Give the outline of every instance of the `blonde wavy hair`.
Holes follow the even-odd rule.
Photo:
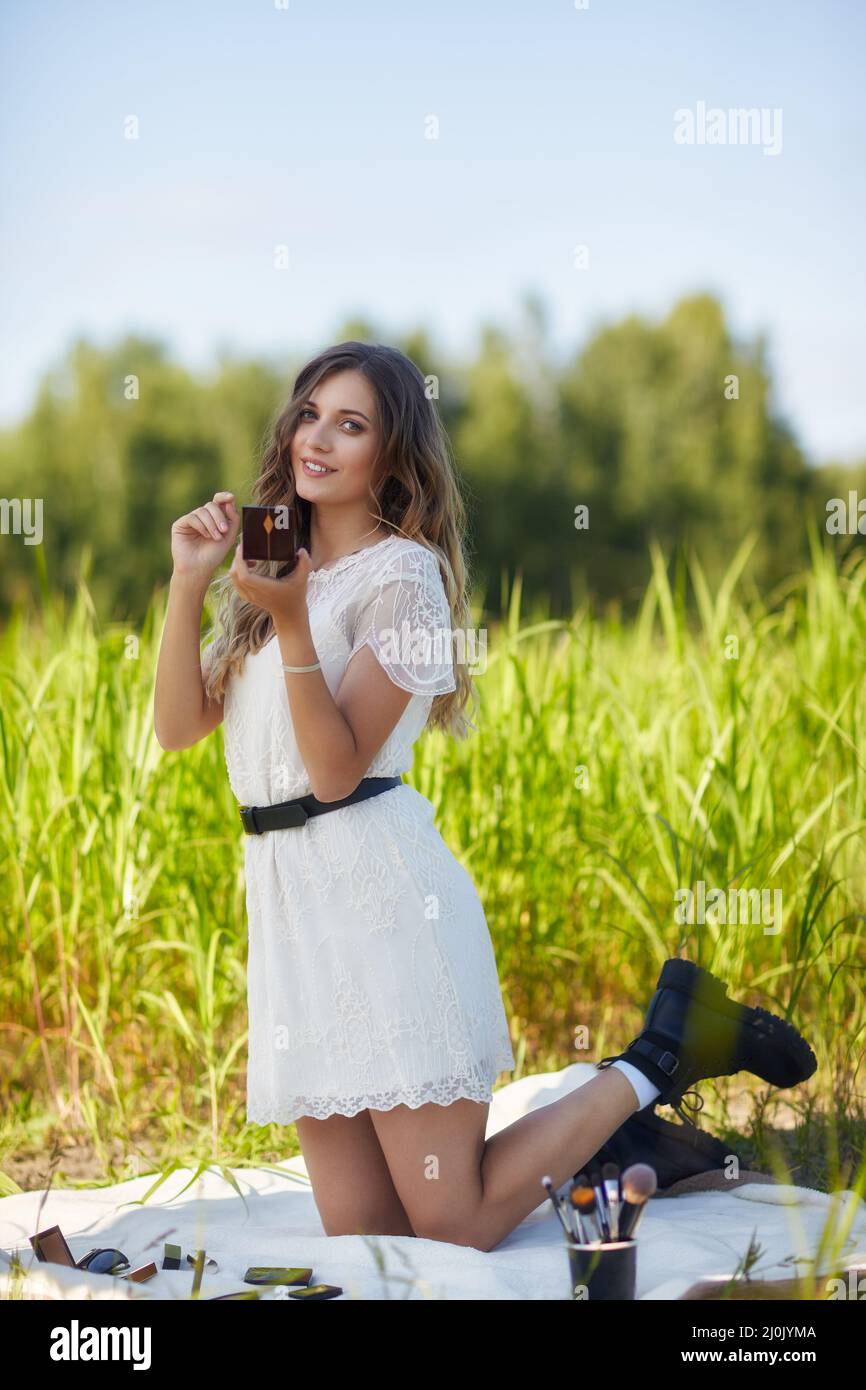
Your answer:
[[[296,509],[299,531],[298,544],[310,549],[311,504],[296,493],[291,462],[291,446],[304,402],[327,376],[355,368],[369,380],[377,400],[380,447],[372,469],[369,493],[374,518],[394,533],[426,546],[436,556],[450,611],[452,633],[468,632],[471,618],[467,596],[468,566],[464,551],[466,509],[446,432],[434,401],[427,396],[425,380],[418,367],[400,351],[390,346],[349,341],[325,349],[298,372],[289,401],[280,408],[272,424],[252,491],[255,505],[289,505]],[[241,598],[227,573],[210,583],[219,596],[214,622],[206,637],[211,643],[203,685],[208,698],[223,698],[230,675],[240,671],[248,652],[256,653],[273,635],[271,614]],[[471,698],[476,713],[478,696],[465,662],[454,649],[455,691],[435,696],[426,724],[462,739],[477,727],[464,711]],[[254,572],[278,579],[290,571],[289,563],[258,561]]]

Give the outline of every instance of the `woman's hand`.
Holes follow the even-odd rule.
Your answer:
[[[310,556],[306,549],[300,548],[297,553],[297,562],[291,573],[279,580],[252,573],[249,568],[256,562],[243,559],[243,537],[238,540],[232,565],[228,573],[235,588],[244,599],[270,613],[276,630],[290,627],[296,623],[300,615],[307,613],[306,596],[307,580],[312,568]]]
[[[234,495],[229,492],[218,492],[213,499],[174,522],[171,533],[171,549],[175,573],[209,578],[225,557],[236,538],[241,519],[234,503]]]

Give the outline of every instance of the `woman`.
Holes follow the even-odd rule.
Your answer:
[[[514,1063],[489,932],[475,886],[434,827],[432,803],[399,778],[411,768],[412,746],[427,725],[463,737],[473,725],[462,712],[473,692],[466,662],[455,658],[471,647],[462,538],[464,509],[439,415],[417,367],[394,348],[349,342],[330,348],[305,366],[274,426],[254,490],[258,504],[293,507],[301,535],[295,567],[244,561],[240,544],[222,586],[223,603],[201,661],[198,646],[203,598],[212,575],[236,540],[240,519],[230,492],[175,521],[172,531],[174,570],[156,681],[155,727],[163,748],[188,748],[224,721],[226,762],[232,789],[244,807],[300,803],[307,822],[247,835],[246,845],[249,1043],[247,1121],[295,1123],[325,1232],[420,1235],[491,1250],[543,1200],[542,1174],[560,1186],[639,1110],[658,1098],[680,1100],[675,1078],[718,1075],[747,1066],[759,1075],[800,1077],[812,1053],[797,1035],[764,1039],[750,1010],[714,999],[699,1003],[687,1039],[684,1020],[696,989],[713,978],[675,960],[654,1028],[577,1091],[532,1113],[484,1141],[493,1081]]]

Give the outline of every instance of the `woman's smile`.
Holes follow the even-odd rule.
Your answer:
[[[312,477],[321,477],[325,476],[337,470],[335,470],[312,460],[302,459],[302,463],[303,469],[306,475]]]

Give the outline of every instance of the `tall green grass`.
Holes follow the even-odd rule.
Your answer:
[[[462,744],[431,732],[417,745],[411,782],[434,803],[443,836],[473,877],[488,914],[520,1075],[620,1051],[638,1029],[662,960],[681,951],[723,976],[737,999],[764,1005],[797,1023],[820,1058],[816,1077],[784,1096],[800,1117],[799,1169],[834,1182],[840,1154],[862,1145],[863,1052],[866,1035],[866,765],[866,562],[855,554],[840,562],[812,536],[812,568],[764,598],[744,580],[751,541],[746,541],[717,592],[710,592],[697,558],[680,559],[671,578],[662,554],[653,552],[653,577],[633,622],[582,607],[567,623],[521,613],[520,581],[512,584],[507,621],[489,632],[478,733]],[[223,760],[222,729],[189,751],[164,753],[152,733],[153,683],[166,594],[157,595],[141,631],[99,626],[84,579],[70,609],[46,593],[38,616],[15,613],[0,640],[0,765],[3,961],[0,1033],[5,1110],[0,1157],[46,1147],[58,1136],[81,1135],[96,1151],[106,1181],[129,1175],[125,1156],[143,1153],[165,1168],[178,1161],[231,1162],[286,1156],[296,1148],[293,1129],[244,1127],[246,926],[242,835]],[[770,936],[759,925],[677,924],[674,893],[702,879],[710,886],[782,890],[783,930]],[[741,1075],[732,1083],[707,1083],[708,1111],[721,1126],[735,1100],[750,1097],[750,1136],[765,1163],[776,1094]],[[836,1150],[816,1160],[829,1121]],[[574,1045],[577,1025],[587,1027],[588,1051]]]

